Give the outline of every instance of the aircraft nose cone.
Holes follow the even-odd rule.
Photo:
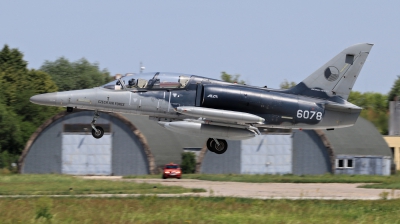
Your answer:
[[[30,98],[30,102],[41,105],[55,105],[56,103],[57,97],[57,93],[47,93],[45,94],[41,94],[33,96]]]

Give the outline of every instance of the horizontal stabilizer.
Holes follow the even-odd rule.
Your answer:
[[[331,103],[327,103],[326,105],[325,103],[325,109],[330,111],[334,111],[346,113],[361,113],[359,112],[363,109],[355,105],[350,103],[342,104]]]

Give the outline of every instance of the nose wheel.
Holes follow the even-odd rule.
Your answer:
[[[225,153],[228,147],[226,140],[220,139],[209,138],[207,142],[207,147],[210,151],[215,153],[217,154],[221,154]]]
[[[104,134],[104,130],[103,128],[99,126],[95,126],[95,124],[97,119],[100,115],[97,110],[96,110],[94,114],[93,119],[91,123],[92,131],[92,136],[97,139],[101,138]]]
[[[99,126],[95,126],[95,127],[97,130],[97,131],[93,129],[92,130],[92,135],[93,137],[98,139],[102,137],[104,134],[104,130],[103,128]]]

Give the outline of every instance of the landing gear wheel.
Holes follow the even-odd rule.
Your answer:
[[[207,149],[212,152],[214,152],[213,146],[212,145],[213,141],[215,144],[215,141],[211,138],[210,137],[207,141]]]
[[[93,137],[98,139],[102,137],[104,134],[104,129],[102,127],[98,126],[96,126],[97,132],[93,129],[92,130],[92,135]]]
[[[215,153],[217,154],[221,154],[225,153],[228,147],[228,145],[226,141],[222,139],[218,139],[219,146],[214,139],[210,138],[207,142],[207,147],[210,151]]]
[[[221,139],[218,139],[219,145],[217,145],[215,141],[212,141],[212,143],[213,149],[216,154],[221,154],[225,153],[228,147],[228,145],[226,141]]]

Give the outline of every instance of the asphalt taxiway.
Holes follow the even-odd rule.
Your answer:
[[[188,195],[209,197],[212,196],[235,197],[265,199],[291,199],[295,200],[300,199],[342,200],[376,200],[381,199],[384,197],[391,199],[400,198],[400,190],[374,189],[358,188],[361,184],[329,183],[307,183],[303,184],[293,183],[250,183],[234,182],[208,181],[190,179],[123,179],[120,177],[110,176],[106,177],[92,176],[86,176],[85,179],[105,179],[117,181],[133,181],[139,183],[160,184],[170,186],[181,186],[187,188],[202,188],[208,191],[207,192],[199,193],[187,193],[182,195],[188,196]],[[169,196],[167,195],[159,195],[162,196]],[[178,195],[170,195],[173,196],[180,196]]]

